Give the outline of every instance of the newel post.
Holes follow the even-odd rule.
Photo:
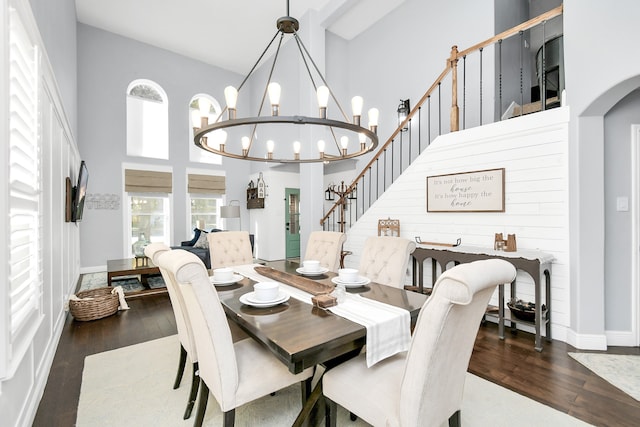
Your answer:
[[[452,104],[450,118],[450,132],[459,131],[459,112],[457,96],[458,92],[457,83],[457,70],[458,54],[458,50],[456,45],[452,46],[451,55],[448,61],[451,69],[452,81]]]

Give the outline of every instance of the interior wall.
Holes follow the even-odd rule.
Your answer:
[[[631,125],[640,123],[640,90],[635,90],[621,100],[604,117],[604,157],[605,193],[604,197],[605,215],[605,327],[605,331],[631,332],[634,328],[632,324],[633,287],[639,285],[632,282],[632,269],[633,255],[637,251],[633,247],[633,235],[631,202],[634,198],[632,191],[632,167],[633,159],[631,145]],[[617,207],[619,199],[622,203],[625,199],[629,207],[625,210]]]
[[[571,269],[572,325],[575,334],[570,343],[579,347],[586,347],[593,343],[606,346],[606,342],[603,338],[605,329],[604,287],[605,279],[605,180],[603,159],[605,139],[604,134],[604,115],[620,100],[640,86],[640,56],[628,54],[636,50],[637,22],[640,17],[640,4],[632,0],[621,0],[613,7],[607,3],[595,0],[564,0],[564,28],[565,72],[568,103],[571,107],[570,144],[569,158],[570,166],[570,189]],[[607,44],[607,49],[594,49],[593,46]],[[619,58],[624,58],[624,66],[619,66]]]
[[[104,270],[108,259],[124,258],[126,231],[124,206],[126,202],[121,171],[123,162],[173,169],[172,245],[176,245],[192,236],[192,230],[187,229],[187,210],[186,177],[188,167],[226,172],[226,200],[245,200],[250,166],[248,162],[224,158],[221,165],[214,165],[190,162],[188,146],[193,143],[189,138],[189,102],[195,94],[208,93],[224,105],[223,87],[242,81],[237,74],[83,24],[78,24],[78,67],[79,147],[90,173],[88,192],[121,195],[120,209],[112,210],[87,209],[83,220],[81,240],[82,266],[85,270]],[[142,78],[152,80],[162,87],[168,98],[169,120],[169,160],[163,160],[126,156],[126,90],[131,81]],[[243,223],[248,223],[249,217],[247,209],[241,209]]]
[[[568,206],[569,200],[567,170],[568,130],[569,108],[563,107],[441,136],[426,149],[356,223],[348,234],[344,249],[354,252],[344,260],[347,266],[357,268],[366,238],[377,235],[377,221],[389,217],[400,220],[401,237],[413,240],[417,235],[426,241],[451,243],[460,238],[463,246],[493,248],[494,233],[515,234],[518,249],[538,250],[553,255],[551,283],[551,317],[553,338],[566,341],[570,318]],[[491,169],[505,168],[505,212],[426,212],[426,177],[431,176]],[[518,272],[517,298],[534,302],[533,280],[526,273]],[[427,266],[425,278],[429,282],[430,270]],[[405,283],[411,283],[408,275]]]

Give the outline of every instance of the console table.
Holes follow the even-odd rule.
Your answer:
[[[490,248],[467,246],[446,247],[442,246],[418,244],[413,254],[413,284],[419,292],[424,292],[424,260],[432,259],[432,285],[436,280],[438,263],[441,271],[445,271],[450,263],[458,264],[487,259],[502,259],[511,263],[517,270],[521,270],[529,274],[534,282],[535,304],[535,322],[516,319],[510,312],[508,318],[512,330],[515,330],[518,322],[535,326],[535,347],[536,351],[542,351],[541,328],[545,324],[546,340],[551,341],[551,325],[550,321],[551,309],[551,266],[554,259],[553,255],[535,250],[520,250],[513,252],[498,251]],[[498,322],[500,339],[504,339],[504,321],[506,317],[504,303],[504,285],[499,285]],[[541,288],[544,277],[546,310],[542,311],[542,301]],[[516,294],[516,280],[510,284],[512,299]]]

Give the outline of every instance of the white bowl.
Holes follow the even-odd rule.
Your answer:
[[[234,276],[233,273],[233,269],[231,268],[218,268],[213,270],[213,278],[215,281],[222,282],[228,281],[232,280]]]
[[[340,280],[346,283],[350,283],[355,282],[359,279],[359,273],[357,269],[351,268],[344,268],[338,270],[338,275]]]
[[[316,260],[304,260],[303,263],[304,270],[307,272],[315,272],[320,270],[320,261]]]
[[[278,297],[279,293],[279,287],[278,283],[274,282],[259,282],[254,285],[254,294],[256,299],[260,301],[267,301],[265,302],[274,301]]]

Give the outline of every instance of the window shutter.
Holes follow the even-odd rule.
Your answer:
[[[196,174],[188,174],[188,193],[205,194],[225,194],[226,191],[225,186],[225,176],[219,176]]]
[[[9,319],[10,355],[9,372],[19,364],[39,325],[42,286],[43,280],[41,238],[42,226],[39,212],[41,203],[41,153],[38,138],[38,63],[39,53],[36,45],[31,40],[16,10],[10,8],[9,25],[9,195],[8,277],[10,314]]]
[[[125,172],[125,191],[133,193],[172,193],[172,172],[167,172],[126,169]]]

